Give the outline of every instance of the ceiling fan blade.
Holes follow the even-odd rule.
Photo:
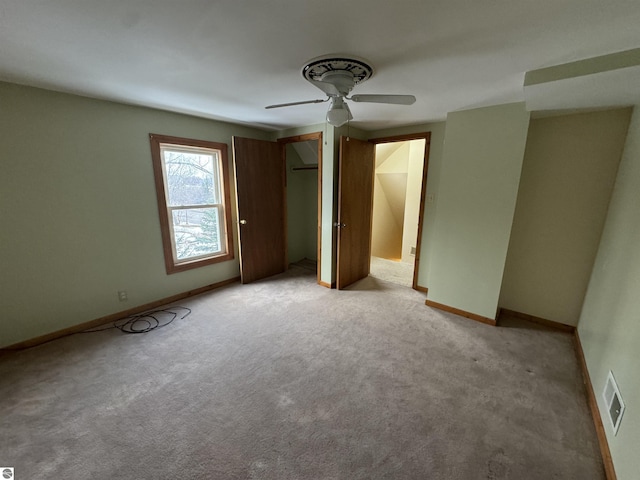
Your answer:
[[[323,103],[329,100],[329,98],[325,99],[322,99],[303,101],[278,104],[266,106],[265,109],[269,109],[285,107],[300,105],[306,104],[310,104]]]
[[[416,99],[414,95],[395,95],[373,94],[357,94],[350,97],[349,100],[356,102],[379,103],[389,104],[408,105],[415,103]]]

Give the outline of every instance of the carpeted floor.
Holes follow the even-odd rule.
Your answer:
[[[235,284],[179,303],[194,310],[190,316],[147,334],[127,335],[115,330],[71,336],[28,350],[0,356],[0,465],[15,467],[15,479],[257,479],[313,480],[322,479],[447,479],[604,479],[602,464],[570,335],[509,319],[498,329],[426,307],[422,293],[369,277],[343,292],[316,286],[314,272],[294,267],[284,274],[245,286]]]
[[[370,264],[370,275],[375,278],[400,285],[411,287],[413,283],[413,278],[414,268],[413,264],[372,256]]]

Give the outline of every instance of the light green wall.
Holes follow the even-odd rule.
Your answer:
[[[530,126],[516,210],[500,299],[500,307],[570,325],[577,324],[603,227],[629,123],[631,109],[612,110],[535,119]]]
[[[632,480],[638,478],[638,448],[640,441],[640,356],[637,351],[640,344],[640,129],[640,110],[637,105],[634,110],[607,217],[578,326],[578,330],[595,394],[599,405],[618,480]],[[601,393],[609,370],[614,374],[627,408],[616,436],[613,435]]]
[[[433,249],[434,229],[439,193],[439,184],[442,167],[442,157],[446,122],[436,122],[397,128],[380,130],[369,132],[368,138],[383,138],[415,133],[431,132],[430,146],[426,193],[433,196],[433,202],[426,201],[423,214],[423,230],[421,242],[421,248],[420,263],[418,271],[418,286],[428,288],[431,282],[431,263],[435,254]]]
[[[291,263],[299,261],[305,258],[317,261],[317,257],[318,181],[318,170],[293,170],[294,167],[301,167],[305,166],[292,145],[288,143],[286,153],[287,197],[288,261]]]
[[[433,301],[489,318],[495,318],[515,206],[530,116],[522,102],[453,113],[448,114],[439,186],[438,208],[434,227],[430,278],[428,298]]]
[[[175,294],[237,276],[239,272],[237,254],[235,260],[168,276],[165,271],[148,135],[154,133],[209,140],[230,144],[232,135],[266,139],[271,134],[246,127],[9,84],[0,83],[0,193],[2,236],[0,244],[0,302],[3,318],[0,324],[0,346],[6,346]],[[126,290],[130,300],[121,303],[117,297],[117,290]],[[232,201],[232,216],[235,220],[235,201]]]

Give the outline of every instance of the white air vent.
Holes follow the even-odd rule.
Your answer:
[[[609,371],[603,394],[603,398],[605,403],[614,433],[616,436],[625,408],[624,403],[620,394],[619,389],[611,371]]]

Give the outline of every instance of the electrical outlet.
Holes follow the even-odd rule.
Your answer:
[[[118,297],[120,301],[126,301],[128,300],[128,296],[126,291],[122,290],[120,291],[118,291]]]
[[[625,405],[612,372],[609,371],[602,396],[606,404],[614,435],[617,435],[618,429],[625,409]]]

